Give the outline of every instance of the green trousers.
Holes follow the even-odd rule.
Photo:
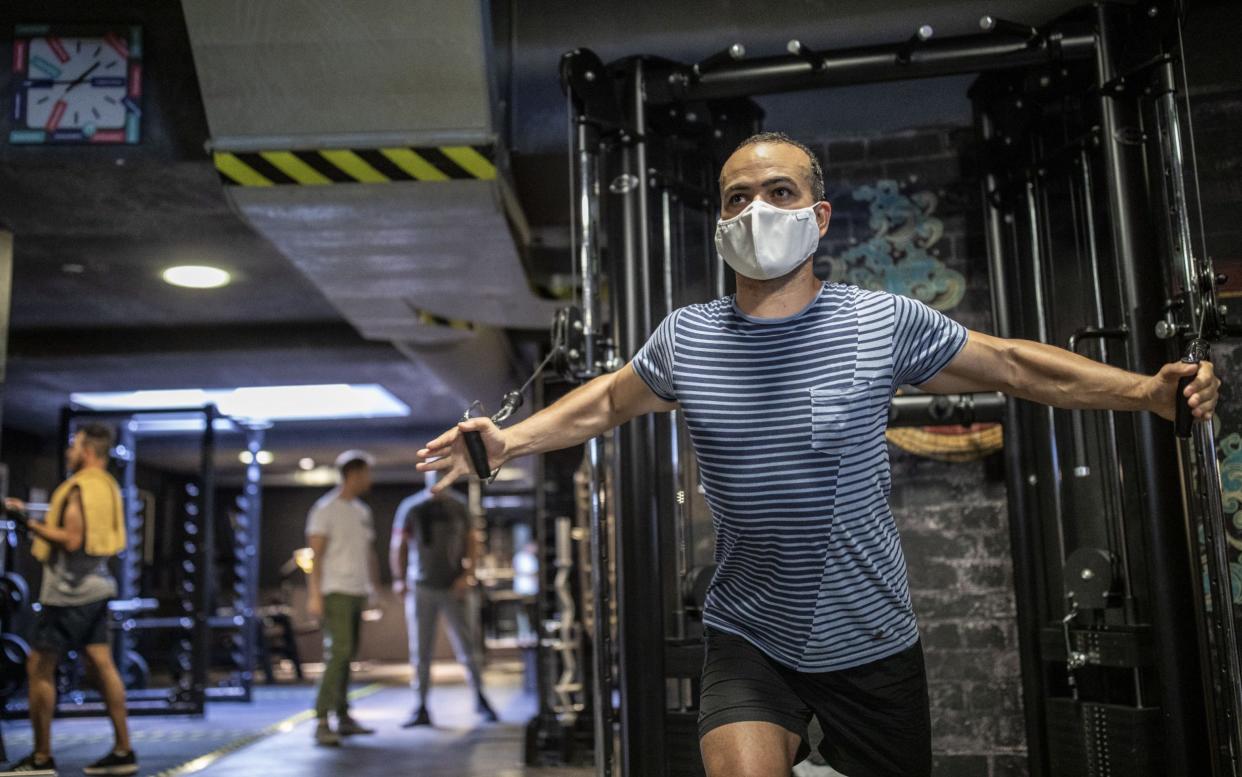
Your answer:
[[[350,664],[357,650],[362,611],[366,603],[366,597],[337,593],[329,593],[324,596],[323,611],[324,653],[324,671],[320,680],[315,710],[319,718],[326,718],[329,712],[334,711],[341,717],[348,715],[348,688],[350,680]]]

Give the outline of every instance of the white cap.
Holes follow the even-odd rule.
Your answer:
[[[335,461],[335,467],[339,470],[352,461],[362,461],[369,467],[373,467],[375,463],[375,459],[372,455],[365,451],[357,449],[351,449],[339,454]]]

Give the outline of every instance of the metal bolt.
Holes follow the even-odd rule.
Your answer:
[[[583,322],[580,320],[575,320],[573,323],[573,329],[577,331],[582,331],[584,328]]]
[[[1150,18],[1155,18],[1160,13],[1157,7],[1153,5],[1148,9],[1147,13]]]
[[[685,117],[688,122],[693,122],[697,121],[697,114],[693,112],[688,112]]]
[[[924,41],[930,40],[934,34],[934,28],[930,25],[924,24],[917,28],[916,34],[919,40]]]
[[[1089,568],[1085,568],[1081,570],[1080,576],[1082,580],[1088,581],[1092,580],[1095,576],[1093,571]]]
[[[1035,486],[1038,482],[1038,477],[1034,474],[1030,474],[1027,478],[1028,485]]]
[[[596,77],[593,71],[588,70],[584,74],[584,79],[588,82],[593,82]]]

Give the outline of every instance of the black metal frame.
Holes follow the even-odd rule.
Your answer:
[[[724,135],[745,124],[747,98],[759,94],[945,75],[1086,65],[1095,74],[1087,97],[1096,101],[1101,123],[1091,142],[1103,144],[1102,164],[1095,170],[1107,208],[1106,240],[1113,248],[1124,299],[1125,331],[1110,332],[1125,342],[1115,356],[1134,369],[1151,371],[1169,355],[1147,325],[1167,314],[1156,278],[1155,242],[1141,224],[1148,195],[1141,175],[1145,151],[1128,130],[1136,120],[1117,99],[1119,23],[1147,11],[1100,5],[1039,30],[985,17],[982,34],[934,40],[925,35],[897,44],[818,53],[791,42],[791,56],[741,61],[735,46],[694,66],[648,58],[631,58],[606,66],[591,51],[571,51],[562,62],[562,81],[569,95],[579,232],[574,236],[584,285],[598,283],[591,269],[600,265],[598,210],[606,202],[612,319],[619,357],[630,357],[652,329],[659,309],[691,300],[674,299],[654,275],[652,198],[667,171],[652,161],[652,143],[679,133],[728,146]],[[655,466],[675,432],[658,420],[640,419],[619,430],[619,455],[612,468],[618,487],[618,578],[616,582],[621,646],[618,662],[621,707],[618,759],[622,775],[668,775],[665,728],[655,723],[666,709],[663,654],[652,647],[664,642],[668,540],[661,528],[668,511],[670,473]],[[1205,753],[1196,730],[1205,714],[1184,692],[1200,664],[1191,613],[1194,606],[1187,543],[1166,519],[1180,510],[1177,495],[1161,476],[1176,467],[1167,429],[1145,413],[1131,424],[1137,444],[1125,472],[1144,487],[1124,501],[1147,516],[1133,533],[1122,519],[1105,532],[1117,542],[1128,571],[1131,545],[1160,550],[1149,555],[1150,603],[1162,718],[1173,774],[1191,775]],[[1064,512],[1058,453],[1035,438],[1055,444],[1058,414],[1011,401],[1005,403],[1007,482],[1029,752],[1033,775],[1047,773],[1046,723],[1047,671],[1039,635],[1048,618],[1049,569],[1061,570],[1063,560],[1050,556],[1041,513],[1060,525]],[[997,334],[1049,340],[1042,301],[1023,300],[1022,288],[1042,289],[1050,269],[1041,242],[1039,181],[1034,170],[1016,192],[1002,192],[1010,184],[990,169],[985,175],[985,222]],[[610,657],[602,649],[596,655],[597,775],[613,773]],[[1005,196],[1026,210],[1007,214],[1029,222],[1026,246],[1035,275],[1025,280],[1015,275],[1011,260],[1022,235],[1006,219]],[[986,145],[994,135],[990,117],[980,111],[978,122]],[[1134,614],[1136,605],[1127,574],[1123,611]],[[1177,15],[1167,3],[1155,10],[1161,24]],[[602,320],[588,329],[601,339],[608,332]],[[1108,330],[1101,307],[1093,330]],[[1116,418],[1106,421],[1116,451]],[[1143,706],[1138,669],[1133,683]],[[735,119],[722,121],[726,101]]]
[[[120,480],[126,513],[128,548],[118,557],[118,596],[113,608],[114,656],[123,678],[127,674],[137,633],[156,630],[180,632],[174,659],[184,673],[173,688],[143,688],[127,690],[128,713],[135,715],[202,714],[206,701],[251,701],[258,631],[258,539],[261,527],[261,466],[256,459],[263,442],[264,429],[221,414],[213,405],[194,408],[160,408],[137,411],[104,411],[67,407],[61,413],[61,439],[70,439],[75,423],[87,420],[114,422],[119,430],[114,459],[121,464]],[[139,614],[158,605],[154,600],[139,600],[145,527],[136,479],[136,449],[140,435],[136,421],[156,418],[201,421],[198,481],[187,483],[183,497],[183,535],[174,545],[187,554],[174,565],[178,570],[179,615],[151,616]],[[221,421],[244,436],[249,458],[239,508],[238,531],[234,531],[235,557],[240,560],[237,579],[242,582],[230,615],[212,615],[215,598],[216,499],[217,483],[214,458]],[[216,634],[232,631],[234,670],[223,682],[213,684],[210,679],[211,653]],[[56,714],[61,717],[106,715],[103,702],[79,690],[58,699]],[[4,717],[21,717],[26,711],[20,703],[6,706]]]

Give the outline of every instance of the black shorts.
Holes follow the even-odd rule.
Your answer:
[[[797,672],[779,664],[742,637],[711,630],[707,634],[699,719],[699,737],[720,726],[736,722],[759,721],[776,724],[803,738],[797,758],[801,762],[810,752],[806,727],[814,714],[825,733],[818,749],[828,764],[849,777],[928,777],[931,773],[931,743],[929,701],[921,642],[887,658],[846,670],[818,673]]]
[[[60,654],[70,650],[77,650],[87,645],[109,644],[108,622],[109,612],[107,599],[82,605],[70,606],[43,605],[36,617],[31,644],[33,648],[43,652]]]

